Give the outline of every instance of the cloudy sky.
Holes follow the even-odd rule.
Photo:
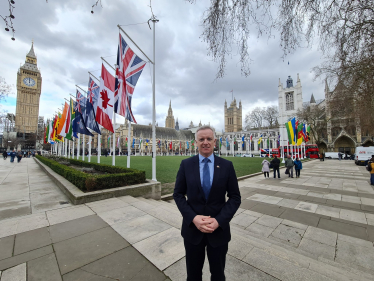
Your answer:
[[[164,126],[170,99],[172,104],[174,117],[178,118],[181,128],[187,127],[191,121],[196,125],[200,122],[213,125],[220,132],[224,127],[224,101],[231,103],[231,89],[237,101],[242,100],[244,126],[244,116],[256,106],[276,105],[278,97],[277,87],[279,77],[285,86],[288,74],[295,80],[299,72],[303,90],[303,100],[308,101],[313,92],[316,99],[323,98],[323,85],[320,80],[313,81],[312,67],[320,63],[321,55],[316,48],[301,48],[283,61],[278,36],[270,40],[253,36],[250,40],[251,74],[248,78],[241,76],[239,58],[234,51],[229,61],[224,79],[215,80],[218,65],[207,55],[206,44],[199,38],[202,32],[201,21],[204,12],[211,2],[207,0],[198,0],[195,5],[183,0],[152,0],[153,12],[160,21],[156,25],[156,118],[159,126]],[[100,76],[101,61],[100,57],[104,57],[111,64],[115,64],[118,41],[118,31],[117,24],[123,25],[123,28],[152,60],[152,32],[146,23],[151,16],[148,0],[102,0],[102,7],[96,7],[94,15],[90,13],[91,7],[95,0],[84,0],[44,1],[16,0],[14,14],[15,18],[16,40],[12,42],[10,33],[4,30],[4,22],[0,23],[0,75],[10,84],[16,84],[17,71],[30,49],[32,40],[43,80],[39,115],[49,119],[70,94],[74,94],[76,84],[86,89],[88,81],[88,71],[92,72],[96,77]],[[150,124],[152,116],[152,65],[148,62],[137,84],[133,100],[133,112],[139,124]],[[14,95],[8,97],[6,102],[2,102],[2,109],[15,113],[16,91],[14,86]],[[8,15],[8,2],[4,0],[0,2],[0,16]],[[117,122],[124,122],[123,118],[117,118]],[[144,56],[133,48],[143,59]]]

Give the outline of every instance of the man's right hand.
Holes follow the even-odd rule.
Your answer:
[[[210,222],[211,221],[204,221],[204,219],[206,220],[210,218],[210,216],[208,216],[196,215],[193,220],[193,222],[195,225],[201,232],[206,233],[212,233],[214,230],[209,226]]]

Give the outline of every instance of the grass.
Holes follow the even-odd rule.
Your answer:
[[[156,177],[159,182],[164,183],[168,183],[175,182],[176,177],[181,161],[189,157],[183,156],[160,156],[156,158]],[[261,162],[266,158],[255,157],[251,158],[245,157],[221,157],[232,162],[238,178],[239,177],[261,171],[262,167]],[[147,180],[152,178],[152,158],[149,156],[131,156],[131,168],[145,171]],[[120,156],[115,158],[116,166],[127,167],[127,156]],[[112,157],[100,157],[101,163],[111,165],[112,161]],[[91,161],[97,163],[97,157],[92,155]],[[85,161],[87,161],[87,157],[85,157]],[[265,159],[269,160],[271,159],[267,158]],[[282,167],[285,164],[281,164]]]

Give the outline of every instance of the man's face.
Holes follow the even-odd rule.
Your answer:
[[[288,158],[291,158],[291,155],[288,155]]]
[[[213,131],[209,129],[205,129],[197,132],[196,138],[197,144],[199,151],[200,154],[205,157],[209,157],[213,152],[216,139],[214,137]]]

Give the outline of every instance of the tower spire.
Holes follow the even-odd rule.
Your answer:
[[[27,57],[33,58],[36,59],[36,56],[34,51],[33,44],[34,43],[32,39],[32,45],[30,50],[28,54],[27,53]]]

